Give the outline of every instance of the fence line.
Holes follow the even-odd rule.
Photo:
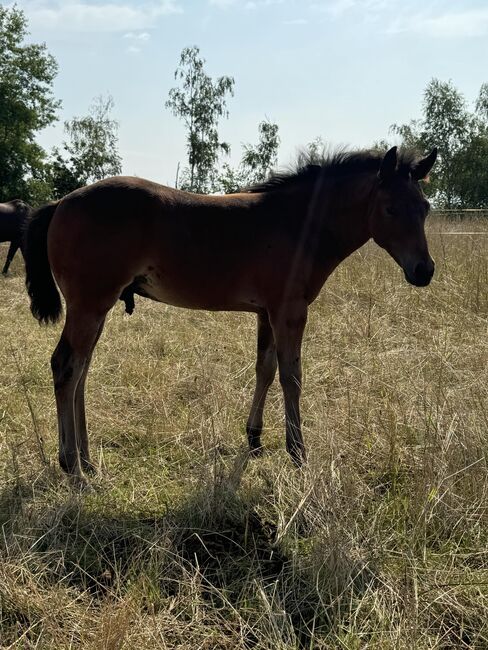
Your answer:
[[[449,219],[458,220],[480,218],[488,218],[488,209],[452,209],[432,209],[431,214],[436,216],[445,217]]]

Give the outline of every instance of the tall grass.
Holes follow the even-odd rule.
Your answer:
[[[284,451],[283,408],[278,384],[270,393],[265,420],[267,455],[255,460],[247,459],[244,425],[253,390],[255,325],[253,316],[183,311],[139,299],[133,317],[124,316],[122,303],[111,312],[90,373],[87,399],[92,451],[100,469],[92,494],[74,493],[56,465],[57,436],[49,360],[60,330],[40,328],[29,314],[19,259],[10,278],[0,280],[0,647],[5,648],[136,648],[241,649],[488,648],[488,222],[463,223],[432,219],[428,232],[438,271],[430,287],[420,290],[407,285],[395,263],[371,243],[338,268],[313,306],[304,344],[303,428],[309,453],[308,467],[296,472]]]

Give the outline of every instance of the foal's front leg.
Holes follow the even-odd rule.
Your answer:
[[[257,315],[257,350],[256,373],[256,385],[252,404],[246,428],[249,446],[251,453],[258,454],[261,450],[261,434],[263,426],[263,412],[267,394],[276,374],[277,364],[276,348],[273,333],[269,319],[268,314],[265,312]]]
[[[301,347],[303,335],[307,319],[307,313],[308,307],[306,302],[297,302],[286,304],[270,317],[276,343],[280,382],[283,391],[285,407],[286,431],[286,447],[296,465],[300,466],[306,458],[306,454],[301,429],[300,408],[299,404],[301,392]]]

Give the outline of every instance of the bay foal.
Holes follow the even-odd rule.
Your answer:
[[[297,465],[306,457],[300,424],[301,346],[308,310],[333,268],[372,237],[402,268],[408,282],[421,287],[430,283],[435,268],[425,238],[424,222],[429,207],[418,182],[427,176],[436,158],[436,150],[420,161],[408,153],[397,154],[395,146],[383,156],[372,152],[341,153],[324,160],[321,165],[307,165],[292,173],[274,176],[269,181],[238,194],[223,196],[203,196],[179,191],[137,178],[115,177],[75,191],[58,202],[40,209],[29,224],[26,257],[27,284],[33,315],[42,322],[55,322],[61,316],[61,301],[54,279],[66,300],[66,319],[61,338],[51,358],[59,424],[59,459],[62,467],[83,482],[83,469],[91,469],[84,401],[85,382],[93,351],[102,331],[107,314],[120,296],[128,303],[135,294],[180,307],[211,310],[241,310],[258,314],[256,386],[247,426],[250,450],[260,450],[265,398],[277,368],[284,395],[287,449]]]

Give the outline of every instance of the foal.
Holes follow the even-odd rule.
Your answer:
[[[102,331],[106,315],[121,295],[125,301],[135,294],[177,306],[210,310],[237,310],[258,314],[256,386],[247,426],[250,451],[259,452],[265,399],[278,367],[284,396],[287,448],[296,465],[306,458],[300,423],[299,401],[301,389],[301,346],[308,308],[335,267],[371,237],[402,266],[407,281],[417,286],[428,286],[434,272],[434,263],[429,254],[423,224],[429,208],[418,181],[426,177],[435,161],[437,150],[419,161],[406,152],[398,156],[396,146],[383,156],[370,152],[334,154],[320,165],[307,165],[296,172],[277,176],[243,193],[224,196],[205,196],[187,193],[133,177],[111,178],[73,192],[59,202],[40,208],[28,227],[26,260],[27,286],[33,315],[42,322],[56,322],[61,315],[61,302],[54,278],[66,301],[66,319],[61,338],[51,358],[59,424],[59,459],[62,467],[83,482],[83,469],[91,469],[84,401],[85,382],[93,351]]]

